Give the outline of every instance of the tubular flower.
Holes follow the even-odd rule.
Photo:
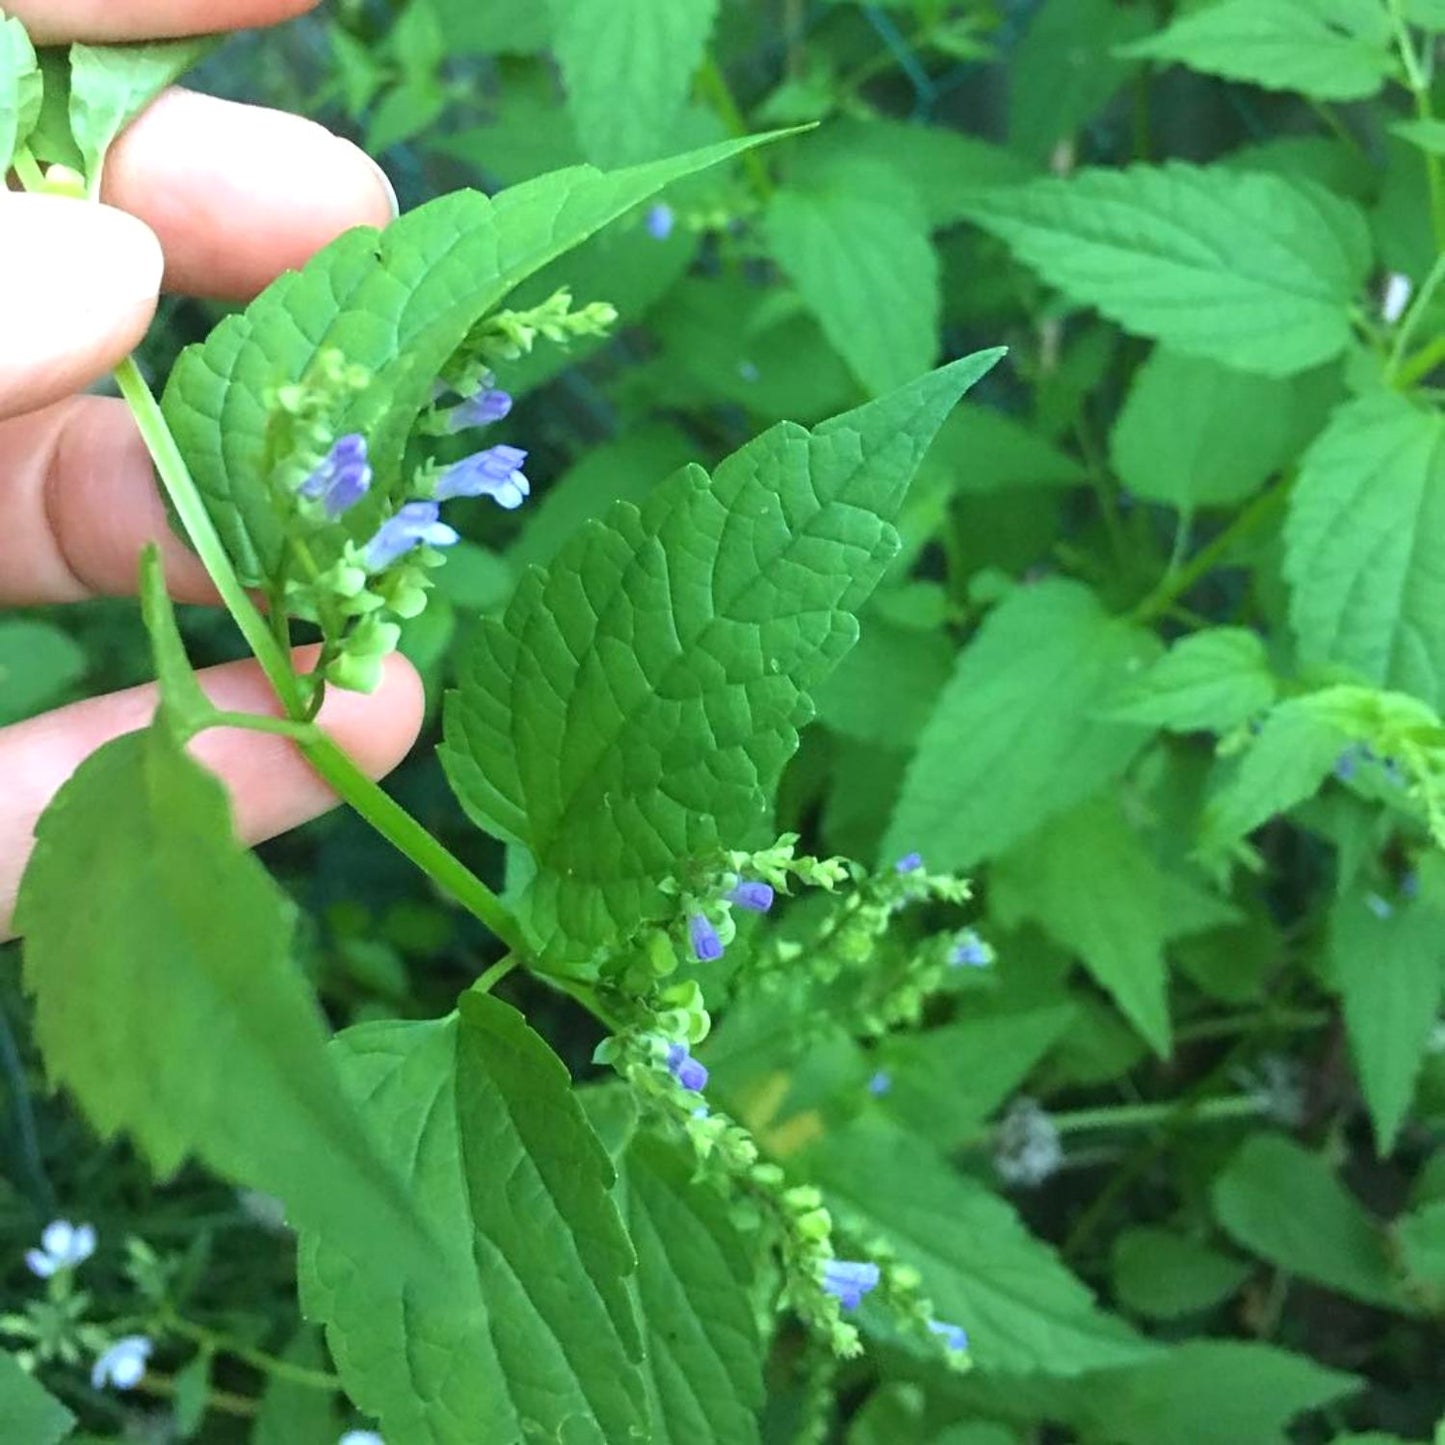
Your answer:
[[[338,439],[324,458],[299,487],[300,494],[309,500],[321,502],[328,518],[335,519],[357,503],[369,490],[373,475],[369,463],[365,438],[358,434],[349,434]]]
[[[520,507],[530,492],[530,483],[520,469],[527,455],[525,450],[506,445],[498,445],[472,455],[446,469],[437,480],[435,496],[439,502],[459,497],[489,496],[503,509],[512,510]]]
[[[722,957],[724,951],[722,942],[713,924],[702,913],[694,913],[689,916],[687,923],[689,938],[695,958],[700,962],[712,962]]]
[[[765,913],[771,908],[775,897],[773,888],[768,884],[758,881],[745,881],[740,882],[725,895],[733,903],[745,909],[756,912]]]
[[[831,1260],[824,1264],[822,1282],[824,1290],[838,1300],[844,1309],[852,1310],[858,1307],[863,1296],[875,1288],[880,1281],[880,1269],[875,1263]]]
[[[674,1043],[668,1046],[666,1057],[666,1067],[684,1088],[694,1092],[700,1092],[706,1085],[708,1078],[708,1071],[705,1066],[692,1057],[686,1045],[679,1043]]]
[[[365,565],[372,573],[383,571],[404,555],[419,546],[446,547],[454,544],[460,539],[457,531],[439,521],[439,508],[436,502],[418,501],[404,504],[394,516],[384,523],[366,546],[362,554]]]

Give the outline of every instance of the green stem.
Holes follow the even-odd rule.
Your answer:
[[[300,744],[304,756],[328,785],[380,834],[488,928],[508,949],[526,959],[531,957],[517,921],[493,891],[373,781],[365,776],[348,756],[325,734],[318,734],[311,742]]]
[[[1406,76],[1406,84],[1414,99],[1417,115],[1422,121],[1430,122],[1435,119],[1429,78],[1424,69],[1412,38],[1401,0],[1388,0],[1389,10],[1396,34],[1397,45]],[[1432,218],[1437,246],[1445,251],[1445,171],[1442,167],[1442,157],[1428,152],[1425,157]]]
[[[317,729],[309,723],[298,722],[288,718],[278,718],[265,715],[224,711],[217,711],[203,719],[195,731],[199,732],[211,728],[232,728],[286,737],[300,744],[312,742],[318,735]]]
[[[1135,609],[1133,620],[1137,622],[1153,621],[1166,612],[1227,557],[1237,545],[1260,529],[1284,503],[1289,493],[1289,478],[1262,493],[1234,518],[1232,523],[1194,557],[1190,563],[1165,578],[1150,596]]]
[[[1168,1122],[1177,1112],[1177,1103],[1166,1102],[1096,1108],[1052,1115],[1050,1120],[1061,1135],[1103,1128],[1137,1128],[1154,1127]],[[1268,1106],[1253,1096],[1228,1096],[1203,1100],[1192,1110],[1190,1122],[1221,1122],[1258,1116]]]
[[[749,136],[752,132],[720,67],[712,56],[708,54],[699,70],[697,80],[699,89],[715,106],[731,134],[738,139]],[[765,164],[756,150],[748,150],[742,157],[743,164],[758,199],[764,203],[770,200],[774,189],[773,182]]]
[[[13,158],[12,165],[26,190],[33,192],[43,189],[45,182],[44,175],[29,148],[22,145],[16,152]]]
[[[1386,373],[1386,380],[1398,385],[1407,370],[1418,362],[1418,356],[1406,363],[1405,355],[1438,289],[1445,280],[1445,254],[1441,254],[1414,300],[1401,325],[1392,350]],[[1437,338],[1434,345],[1445,344],[1445,338]]]
[[[246,1364],[260,1372],[296,1385],[335,1392],[341,1390],[341,1381],[336,1375],[292,1363],[249,1346],[222,1333],[171,1314],[166,1317],[165,1324],[168,1329],[218,1354],[225,1354]]]
[[[1403,390],[1414,386],[1445,362],[1445,334],[1424,347],[1412,357],[1403,363],[1394,377],[1396,387]]]
[[[485,994],[491,991],[495,985],[503,980],[519,966],[520,960],[513,955],[509,954],[483,972],[470,991],[474,993]]]
[[[301,708],[301,693],[288,654],[283,651],[262,614],[238,579],[223,543],[207,511],[155,397],[132,358],[127,358],[116,367],[115,376],[122,395],[129,405],[168,496],[208,574],[289,715],[295,717]]]

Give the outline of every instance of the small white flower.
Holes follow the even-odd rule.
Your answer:
[[[995,1143],[994,1164],[1001,1178],[1008,1184],[1032,1188],[1041,1184],[1060,1168],[1065,1158],[1058,1130],[1046,1111],[1033,1099],[1021,1095],[1013,1101],[999,1122]]]
[[[1413,296],[1413,284],[1408,277],[1400,273],[1392,273],[1387,280],[1381,307],[1381,314],[1384,321],[1392,325],[1398,322],[1404,314]]]
[[[75,1268],[94,1253],[97,1240],[95,1228],[88,1224],[75,1225],[65,1220],[55,1220],[42,1232],[42,1248],[28,1250],[25,1255],[25,1262],[32,1273],[44,1280],[63,1270]]]
[[[383,1437],[379,1433],[368,1430],[353,1430],[346,1432],[340,1439],[337,1445],[384,1445]]]
[[[142,1335],[123,1336],[96,1359],[91,1371],[91,1386],[98,1390],[108,1385],[123,1391],[133,1389],[145,1375],[147,1363],[155,1347],[150,1339]]]

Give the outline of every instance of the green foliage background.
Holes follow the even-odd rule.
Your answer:
[[[408,208],[462,185],[496,193],[568,164],[628,167],[780,126],[816,126],[668,187],[665,238],[636,210],[524,279],[508,305],[536,304],[561,285],[619,308],[619,335],[533,355],[504,378],[520,402],[498,437],[530,448],[534,498],[519,514],[471,510],[431,606],[402,639],[426,680],[433,745],[450,686],[447,761],[463,812],[430,745],[402,767],[394,791],[430,830],[515,901],[554,965],[615,939],[687,848],[744,846],[776,783],[776,826],[885,871],[906,852],[971,875],[996,965],[930,1002],[918,1028],[848,1029],[849,1005],[794,982],[767,992],[704,981],[722,1023],[704,1048],[710,1090],[797,1179],[817,1183],[849,1239],[917,1269],[939,1317],[967,1327],[975,1369],[954,1372],[870,1301],[859,1316],[868,1354],[833,1371],[797,1331],[748,1307],[761,1265],[718,1198],[691,1190],[677,1154],[581,1111],[542,1039],[585,1081],[599,1029],[559,991],[518,977],[438,1021],[501,951],[351,815],[332,815],[262,853],[299,912],[238,852],[174,844],[239,909],[234,952],[214,965],[239,996],[294,946],[340,1041],[267,1017],[229,1042],[227,999],[113,971],[105,946],[128,927],[185,945],[189,903],[154,887],[138,923],[128,874],[26,961],[82,955],[97,1014],[27,1003],[5,953],[0,1222],[10,1308],[33,1288],[19,1256],[56,1213],[145,1238],[169,1259],[176,1295],[234,1340],[324,1366],[294,1304],[295,1251],[197,1166],[155,1185],[187,1155],[286,1194],[301,1234],[302,1303],[337,1323],[330,1346],[357,1405],[388,1420],[388,1443],[509,1441],[547,1410],[610,1445],[644,1406],[656,1441],[1148,1445],[1431,1440],[1445,1409],[1445,1051],[1439,1020],[1445,973],[1445,343],[1445,122],[1436,119],[1440,0],[767,0],[348,0],[279,32],[234,39],[200,70],[207,88],[317,115],[379,155]],[[828,449],[841,430],[893,467],[894,501],[841,523],[786,622],[746,610],[776,576],[761,564],[717,617],[685,617],[690,708],[641,717],[606,760],[620,780],[680,778],[694,762],[666,744],[709,731],[739,768],[709,796],[714,830],[697,837],[683,809],[643,808],[646,844],[615,858],[626,829],[576,782],[572,739],[541,734],[542,695],[570,665],[572,584],[601,586],[619,552],[710,546],[757,502],[746,471],[813,448],[786,503],[851,511]],[[144,632],[127,604],[0,619],[0,723],[149,675]],[[477,1239],[501,1252],[411,1334],[407,1282],[357,1266],[403,1227],[364,1195],[373,1165],[342,1096],[372,1109],[389,1162],[422,1191],[447,1270],[465,1276]],[[198,1101],[111,1095],[92,1121],[141,1144],[103,1143],[42,1081],[32,1027],[61,1081],[104,1095],[107,1061],[173,1009],[227,1044],[195,1068]],[[327,1397],[232,1359],[211,1370],[213,1397],[178,1438],[314,1445],[354,1421]],[[1003,344],[1010,352],[951,414],[904,498],[916,437],[901,411],[830,423],[941,364]],[[219,801],[161,728],[132,740],[156,807],[115,818],[140,854]],[[1039,1101],[1061,1136],[1062,1164],[1031,1180],[997,1167],[1020,1098]],[[173,299],[145,355],[158,374],[220,319],[211,306]],[[43,1376],[93,1434],[116,1439],[137,1413],[58,1371]],[[0,1398],[29,1442],[59,1438],[53,1404],[0,1371]],[[316,1133],[231,1135],[227,1087]],[[525,1315],[539,1379],[486,1350],[504,1312]],[[179,625],[197,661],[233,655],[222,620],[184,608]],[[586,614],[594,646],[663,650],[629,619]],[[787,661],[790,692],[768,673],[718,680],[739,642]],[[41,856],[30,906],[58,917],[75,878]],[[540,1228],[569,1243],[528,1278],[507,1245]],[[543,863],[537,880],[473,827],[467,814]],[[566,684],[600,713],[614,679]],[[1382,309],[1391,275],[1412,283],[1403,316]],[[780,925],[806,939],[806,903]],[[104,790],[104,759],[77,783]]]

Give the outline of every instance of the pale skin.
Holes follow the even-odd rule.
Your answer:
[[[175,90],[162,97],[115,146],[108,163],[102,204],[0,191],[0,607],[61,603],[135,592],[141,550],[153,540],[163,549],[170,591],[183,602],[216,600],[200,565],[170,531],[145,449],[122,401],[77,394],[110,370],[145,335],[161,289],[232,299],[248,298],[353,224],[386,225],[393,208],[386,181],[360,150],[304,119]],[[144,687],[78,703],[0,731],[0,939],[9,936],[15,893],[42,809],[84,758],[111,738],[147,725],[156,705],[155,689]],[[278,23],[312,7],[316,0],[4,0],[39,43],[149,39]],[[285,738],[217,729],[197,738],[191,751],[227,783],[241,836],[261,842],[328,809],[336,800]],[[415,740],[423,711],[420,683],[406,660],[394,656],[376,695],[330,693],[319,721],[366,772],[378,778],[400,762]],[[235,663],[202,674],[207,693],[226,711],[280,712],[256,665]]]

